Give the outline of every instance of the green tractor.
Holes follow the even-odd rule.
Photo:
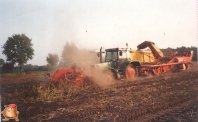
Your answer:
[[[97,73],[97,71],[99,71],[103,73],[105,77],[105,80],[111,82],[117,80],[115,79],[123,80],[121,79],[131,80],[138,76],[137,66],[141,66],[141,63],[151,63],[155,61],[155,58],[153,54],[150,50],[132,50],[128,48],[116,48],[106,49],[105,52],[105,56],[103,57],[103,54],[102,49],[101,47],[99,54],[98,52],[98,57],[100,57],[100,62],[99,64],[91,65],[91,69],[92,74]],[[106,59],[102,59],[102,58],[104,58]]]

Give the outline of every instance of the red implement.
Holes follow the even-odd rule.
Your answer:
[[[84,84],[85,80],[87,77],[81,70],[72,68],[66,68],[62,69],[59,69],[55,72],[53,76],[52,77],[51,73],[48,74],[50,78],[51,81],[58,82],[62,81],[65,82],[73,84],[76,86],[82,86]]]

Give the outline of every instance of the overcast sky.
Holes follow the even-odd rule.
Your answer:
[[[101,47],[109,48],[116,47],[125,47],[126,42],[134,50],[138,44],[146,40],[154,41],[158,47],[163,48],[171,47],[174,48],[182,46],[197,46],[197,17],[196,0],[31,0],[33,1],[25,0],[1,0],[0,3],[0,47],[6,42],[7,38],[12,36],[14,34],[18,34],[25,33],[32,41],[35,54],[32,61],[28,61],[29,64],[38,65],[43,65],[47,64],[46,57],[49,53],[56,53],[60,56],[66,42],[74,42],[79,48],[98,49]],[[2,48],[0,48],[0,58],[6,59],[2,52]]]

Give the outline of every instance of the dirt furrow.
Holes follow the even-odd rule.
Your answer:
[[[112,121],[116,122],[127,121],[137,121],[142,119],[145,121],[161,121],[171,120],[173,116],[180,112],[187,117],[182,117],[178,115],[173,119],[191,120],[193,121],[197,115],[196,113],[197,108],[194,102],[190,102],[186,109],[180,109],[180,106],[186,105],[189,101],[193,101],[197,100],[198,88],[198,71],[196,70],[194,71],[182,72],[178,73],[168,74],[164,74],[157,76],[149,78],[139,78],[133,81],[118,81],[116,84],[103,88],[94,85],[92,86],[86,87],[76,92],[69,95],[57,98],[50,101],[30,101],[32,102],[24,101],[20,101],[16,103],[19,107],[20,114],[19,118],[24,121],[31,122],[37,121],[40,122],[69,121],[73,122],[76,121],[93,122]],[[39,84],[39,82],[33,82],[29,83],[23,82],[21,83],[6,83],[2,85],[2,91],[4,92],[2,95],[3,104],[7,104],[7,102],[13,102],[7,98],[3,98],[4,94],[11,95],[12,93],[17,91],[18,95],[21,92],[25,93],[25,97],[30,98],[29,93],[33,95],[31,90],[33,86]],[[156,113],[162,113],[157,115]],[[192,116],[192,118],[186,116]]]
[[[174,80],[170,78],[160,82],[157,80],[151,84],[145,84],[136,86],[132,85],[127,87],[113,87],[110,89],[103,90],[98,92],[96,91],[91,91],[92,94],[82,93],[81,92],[81,96],[76,98],[75,101],[71,101],[68,103],[62,103],[62,105],[60,100],[59,102],[59,106],[57,106],[57,110],[64,108],[64,104],[66,108],[61,114],[56,112],[55,117],[49,119],[45,118],[48,121],[59,121],[60,119],[66,121],[125,121],[129,121],[134,120],[146,114],[151,114],[157,111],[161,111],[161,110],[170,108],[176,105],[179,105],[191,99],[196,97],[198,90],[196,89],[198,81],[194,74],[191,74],[192,77],[184,78],[178,77]],[[150,99],[148,98],[150,95]]]

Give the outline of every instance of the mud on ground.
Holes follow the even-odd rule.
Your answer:
[[[44,100],[38,99],[38,94],[35,87],[42,83],[48,82],[44,75],[35,75],[33,74],[21,77],[20,76],[6,77],[1,77],[1,111],[3,110],[3,106],[12,103],[17,104],[19,113],[19,120],[23,122],[45,122],[74,121],[78,122],[82,121],[87,122],[114,122],[137,121],[142,121],[155,122],[162,121],[166,122],[171,121],[198,121],[198,108],[197,104],[198,100],[198,70],[197,63],[194,63],[192,67],[186,71],[177,73],[168,73],[148,78],[141,78],[131,81],[119,81],[115,84],[108,87],[102,88],[95,85],[83,87],[78,89],[74,92],[68,93],[64,96],[58,96],[53,99]],[[1,118],[5,118],[2,115]]]

